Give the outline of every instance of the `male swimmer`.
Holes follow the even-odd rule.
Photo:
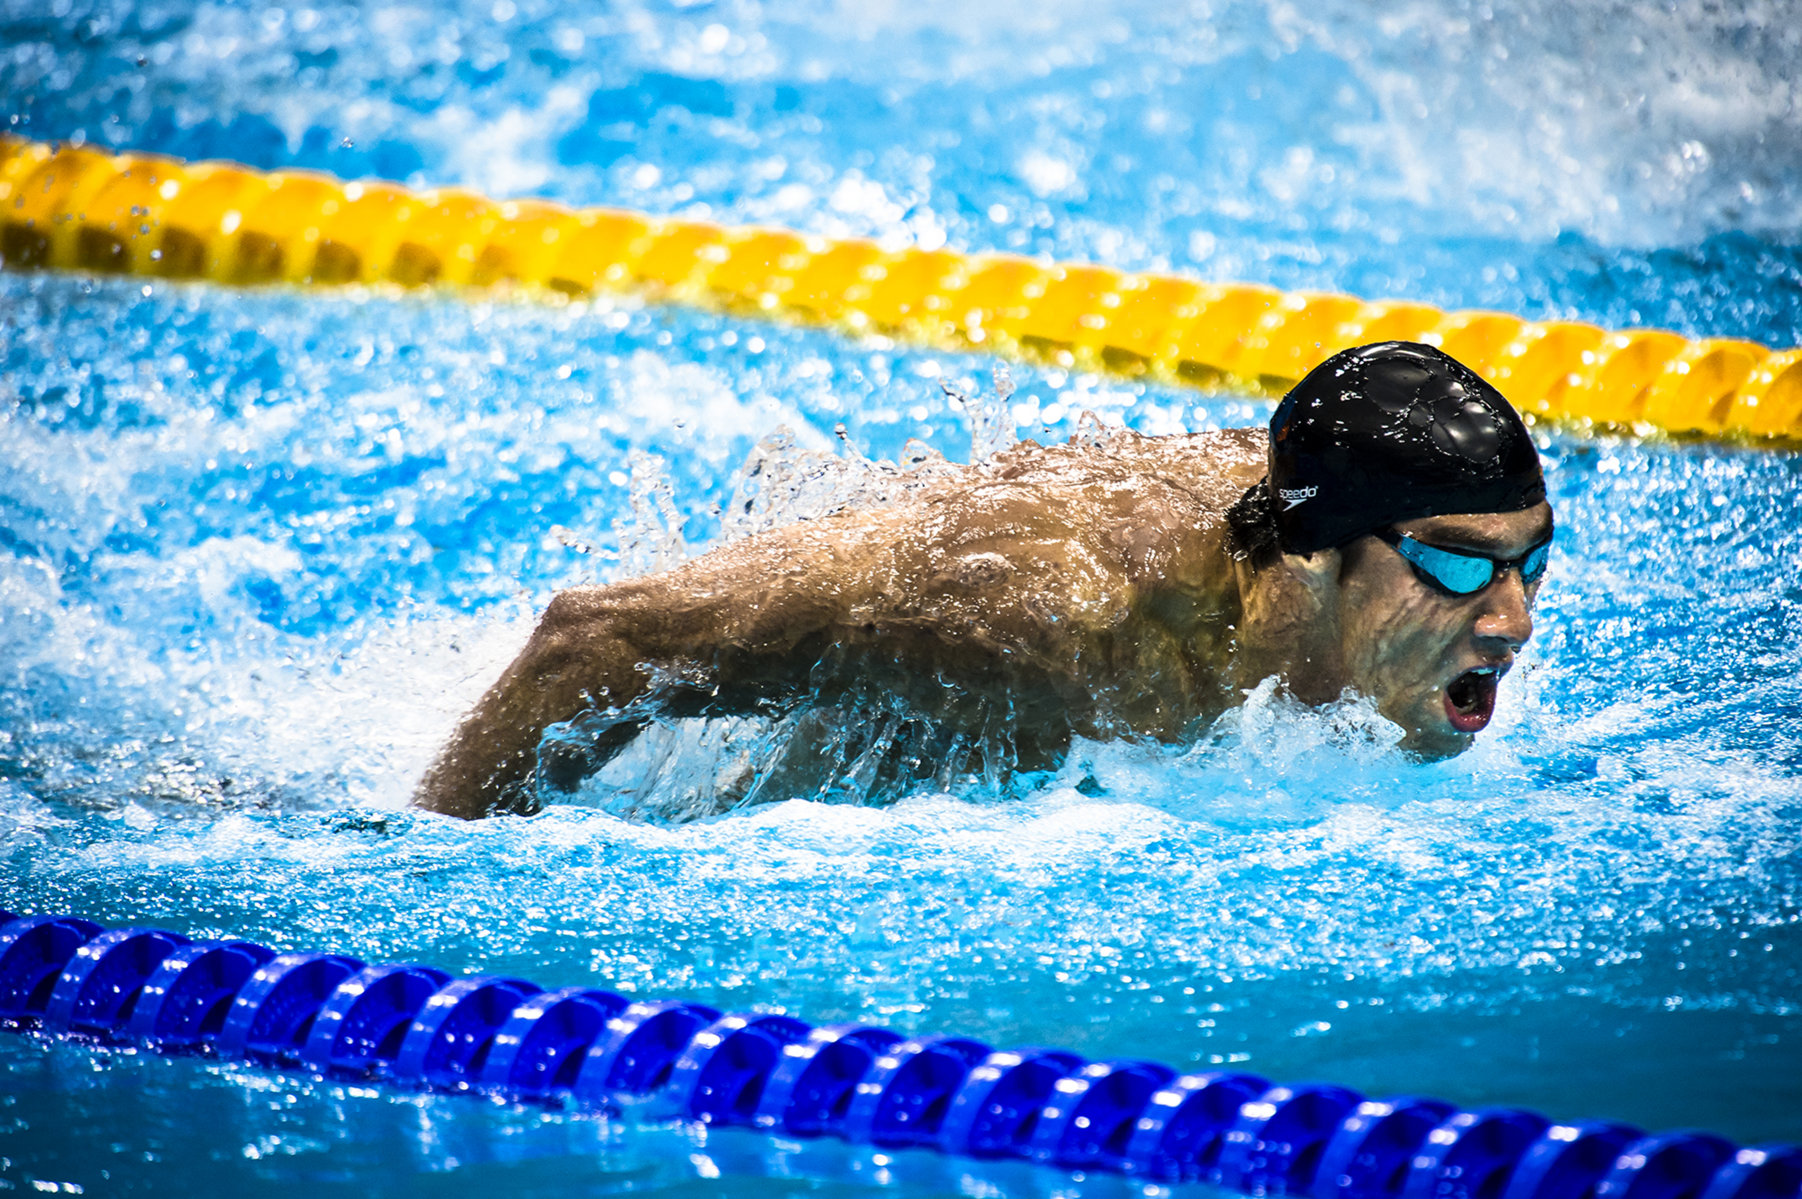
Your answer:
[[[750,536],[660,575],[557,593],[524,650],[464,720],[418,786],[416,805],[462,817],[534,810],[544,787],[567,787],[615,753],[655,714],[774,713],[873,687],[950,721],[1004,709],[1018,767],[1056,767],[1072,737],[1189,738],[1261,680],[1275,675],[1298,701],[1317,705],[1360,693],[1404,731],[1403,747],[1426,759],[1459,754],[1493,718],[1500,679],[1532,632],[1531,612],[1554,530],[1537,453],[1517,413],[1492,386],[1433,347],[1392,341],[1344,351],[1309,373],[1283,399],[1268,428],[1154,438],[1122,432],[1097,445],[1019,445],[891,507],[848,511]]]

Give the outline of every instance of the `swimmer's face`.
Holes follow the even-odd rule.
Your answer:
[[[1403,747],[1429,759],[1460,754],[1494,715],[1497,684],[1533,631],[1531,612],[1539,584],[1524,585],[1518,569],[1502,571],[1487,588],[1468,596],[1452,596],[1425,583],[1394,547],[1367,535],[1342,550],[1339,623],[1343,666],[1350,686],[1376,700],[1381,713],[1407,731]],[[1518,512],[1430,517],[1397,524],[1397,530],[1418,541],[1451,550],[1468,550],[1506,559],[1520,556],[1551,534],[1552,516],[1548,504]]]

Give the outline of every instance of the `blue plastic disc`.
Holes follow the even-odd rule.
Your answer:
[[[1802,1146],[1763,1146],[1740,1149],[1716,1172],[1700,1199],[1802,1199]]]
[[[56,983],[80,947],[102,932],[100,924],[76,917],[40,916],[14,919],[0,929],[0,1019],[34,1023],[44,1015]]]
[[[1135,1124],[1126,1154],[1126,1169],[1160,1181],[1195,1181],[1215,1175],[1226,1135],[1240,1122],[1242,1106],[1267,1093],[1273,1085],[1263,1077],[1235,1072],[1212,1072],[1179,1077],[1150,1098]]]
[[[173,951],[146,981],[126,1029],[127,1034],[169,1051],[202,1048],[216,1040],[238,992],[259,967],[276,956],[270,948],[241,940],[215,940],[187,944]]]
[[[767,1080],[786,1046],[803,1039],[813,1030],[809,1024],[783,1014],[730,1014],[694,1035],[674,1066],[662,1092],[670,1114],[714,1124],[751,1125]]]
[[[1570,1125],[1551,1125],[1526,1151],[1513,1171],[1502,1199],[1589,1199],[1599,1181],[1608,1174],[1625,1147],[1644,1138],[1644,1132],[1631,1126],[1604,1120]]]
[[[57,980],[45,1011],[44,1024],[51,1031],[109,1037],[122,1032],[147,980],[153,975],[170,953],[188,943],[188,938],[175,933],[149,929],[122,929],[103,932],[79,948]]]
[[[339,985],[364,967],[360,960],[342,955],[289,952],[275,957],[261,965],[237,993],[220,1029],[215,1048],[223,1056],[248,1059],[268,1064],[295,1064],[305,1044],[314,1019]]]
[[[429,997],[406,1031],[392,1068],[395,1079],[443,1090],[466,1090],[480,1079],[495,1037],[521,1003],[542,990],[535,983],[512,978],[483,976],[453,981]]]
[[[569,1092],[590,1046],[602,1033],[608,1020],[628,1007],[628,1001],[614,992],[584,987],[569,987],[532,996],[518,1006],[496,1034],[479,1082],[485,1087],[521,1101],[549,1101]]]
[[[1158,1063],[1130,1060],[1094,1062],[1055,1084],[1041,1116],[1028,1151],[1035,1159],[1070,1169],[1098,1167],[1117,1170],[1125,1167],[1128,1147],[1137,1121],[1152,1096],[1174,1078],[1174,1071]]]
[[[817,1136],[840,1132],[857,1085],[881,1054],[900,1043],[903,1037],[889,1029],[865,1024],[845,1024],[814,1029],[805,1039],[786,1046],[767,1083],[752,1122],[758,1126],[793,1135]]]
[[[1324,1150],[1311,1192],[1315,1199],[1396,1199],[1405,1183],[1412,1158],[1431,1132],[1455,1113],[1454,1105],[1438,1100],[1408,1097],[1362,1103],[1348,1115]]]
[[[623,1098],[641,1098],[661,1089],[693,1035],[720,1018],[719,1010],[707,1006],[676,1001],[634,1003],[608,1021],[602,1033],[590,1047],[577,1073],[572,1095],[583,1106],[604,1106]]]
[[[1054,1049],[1027,1048],[993,1052],[972,1069],[962,1088],[954,1096],[940,1129],[939,1146],[947,1153],[983,1158],[1025,1157],[1043,1110],[1055,1085],[1085,1064],[1079,1055]]]
[[[1323,1083],[1275,1087],[1241,1107],[1239,1121],[1226,1133],[1213,1180],[1224,1187],[1261,1195],[1303,1194],[1311,1187],[1323,1147],[1337,1132],[1342,1121],[1364,1098],[1356,1092]]]
[[[1595,1199],[1695,1199],[1708,1187],[1717,1171],[1731,1161],[1736,1147],[1722,1138],[1702,1133],[1677,1132],[1644,1138],[1628,1146],[1596,1188]]]
[[[1473,1112],[1458,1112],[1434,1129],[1412,1161],[1402,1192],[1403,1199],[1484,1199],[1502,1193],[1519,1161],[1549,1127],[1549,1121],[1536,1113],[1514,1109],[1487,1109]]]
[[[447,983],[449,976],[439,969],[417,965],[386,964],[367,967],[341,983],[320,1008],[298,1057],[301,1065],[318,1073],[344,1078],[364,1078],[390,1071],[409,1026],[433,994]]]
[[[890,1147],[932,1144],[936,1139],[953,1097],[964,1084],[973,1067],[991,1053],[991,1047],[981,1042],[949,1036],[935,1036],[905,1041],[882,1052],[856,1086],[842,1124],[842,1135],[848,1140]]]

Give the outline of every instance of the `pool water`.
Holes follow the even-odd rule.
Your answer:
[[[1312,713],[1262,689],[1189,747],[1080,743],[1061,772],[1014,787],[955,777],[872,807],[843,792],[693,817],[746,730],[690,723],[657,729],[629,762],[538,817],[466,824],[407,811],[410,786],[461,713],[510,660],[555,589],[667,565],[754,521],[795,519],[892,482],[924,448],[967,460],[975,410],[995,407],[994,361],[618,300],[555,306],[451,296],[261,291],[0,272],[0,905],[618,990],[1117,1055],[1643,1124],[1707,1129],[1746,1142],[1802,1139],[1802,460],[1793,451],[1539,431],[1560,530],[1532,644],[1475,751],[1446,764],[1409,763],[1365,704]],[[1802,131],[1788,6],[1460,5],[1118,4],[450,3],[277,6],[0,0],[0,115],[20,134],[389,177],[972,249],[1003,249],[1597,322],[1802,344]],[[0,1037],[0,1188],[91,1193],[1055,1194],[1133,1189],[1054,1173],[376,1092],[224,1064]],[[1267,402],[1016,365],[1004,414],[1022,437],[1067,438],[1093,419],[1155,433],[1262,422]],[[751,518],[732,505],[754,454],[779,468]]]

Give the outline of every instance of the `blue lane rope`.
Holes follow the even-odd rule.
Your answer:
[[[578,986],[549,991],[525,980],[494,976],[457,977],[419,964],[377,964],[331,953],[284,953],[244,940],[197,941],[157,928],[112,929],[72,916],[18,916],[0,910],[0,1024],[94,1042],[132,1042],[169,1053],[195,1053],[410,1090],[480,1094],[594,1112],[638,1107],[655,1116],[981,1158],[1017,1158],[1065,1169],[1121,1172],[1162,1182],[1200,1181],[1254,1196],[1292,1195],[1323,1199],[1802,1199],[1802,1147],[1740,1147],[1705,1132],[1654,1134],[1606,1120],[1558,1125],[1531,1111],[1501,1108],[1466,1111],[1434,1098],[1375,1099],[1329,1084],[1280,1085],[1237,1071],[1182,1075],[1159,1063],[1133,1060],[1088,1061],[1073,1052],[1040,1048],[1000,1050],[957,1035],[914,1038],[864,1023],[816,1027],[780,1013],[729,1013],[684,1001],[634,1002],[608,991]]]

